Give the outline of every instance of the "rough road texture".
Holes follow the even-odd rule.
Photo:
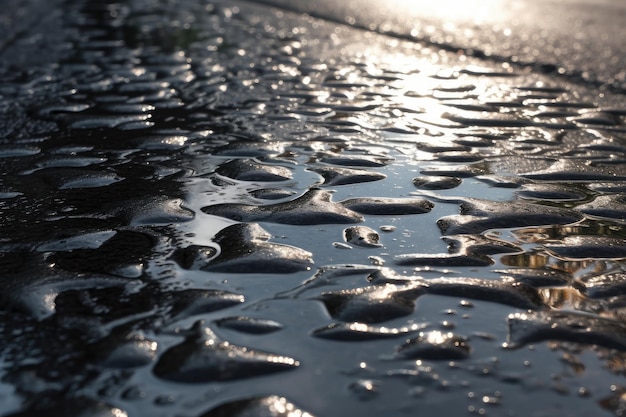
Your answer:
[[[499,64],[329,22],[242,2],[153,1],[97,2],[70,0],[42,3],[9,2],[3,15],[0,78],[0,411],[3,415],[220,416],[468,415],[612,415],[624,409],[626,345],[624,334],[626,139],[624,96],[609,85],[601,87],[537,72],[537,68]]]

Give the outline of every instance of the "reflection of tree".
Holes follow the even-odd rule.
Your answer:
[[[586,219],[574,225],[560,225],[533,227],[524,228],[513,231],[516,238],[524,242],[532,243],[535,242],[545,242],[557,240],[570,236],[592,236],[613,237],[626,238],[626,231],[623,224],[608,221],[591,219]]]
[[[512,232],[519,242],[535,246],[521,253],[503,255],[498,259],[502,264],[514,268],[525,268],[529,270],[553,270],[570,277],[569,283],[565,280],[561,286],[543,287],[538,290],[548,308],[564,311],[580,311],[598,317],[626,322],[626,294],[621,288],[625,288],[624,259],[601,259],[612,247],[601,244],[609,239],[620,241],[626,235],[623,224],[604,220],[586,219],[574,225],[560,225],[522,228]],[[552,341],[548,344],[552,349],[562,351],[563,355],[562,359],[574,374],[585,373],[585,368],[579,356],[590,349],[596,352],[608,370],[616,374],[626,374],[626,352],[597,346],[561,341]],[[564,245],[576,239],[597,239],[598,244],[595,256],[575,258],[562,256],[550,250],[550,245]],[[616,388],[615,394],[600,401],[602,407],[612,411],[626,409],[626,389]]]
[[[550,288],[543,289],[539,292],[544,298],[546,304],[551,308],[561,310],[572,310],[584,312],[598,317],[626,322],[626,296],[613,297],[608,299],[590,299],[572,287]],[[606,348],[595,345],[586,345],[564,341],[553,341],[548,345],[555,350],[563,351],[563,361],[568,364],[572,371],[577,374],[583,373],[585,369],[579,356],[589,349],[597,353],[599,358],[604,361],[606,369],[617,374],[626,374],[626,352]]]
[[[505,255],[500,258],[501,263],[507,266],[521,268],[531,268],[536,269],[544,267],[548,265],[549,256],[542,252],[539,251],[535,252],[525,252],[517,254]]]

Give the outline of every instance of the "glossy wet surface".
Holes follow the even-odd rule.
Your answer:
[[[42,34],[49,25],[63,25],[55,37],[19,37],[4,48],[1,72],[0,219],[1,410],[3,415],[202,416],[484,415],[620,415],[625,405],[626,326],[623,322],[626,246],[626,106],[619,92],[508,64],[497,64],[350,27],[248,3],[186,1],[98,3],[69,0],[41,21]],[[48,51],[27,64],[11,58],[45,45]]]

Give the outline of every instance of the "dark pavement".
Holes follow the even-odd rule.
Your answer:
[[[146,0],[110,1],[7,1],[0,13],[0,410],[2,416],[272,416],[417,415],[614,415],[624,408],[626,240],[626,109],[623,92],[623,4],[607,2],[489,2],[489,8],[444,1],[445,9],[387,2],[280,2],[285,8],[236,1]]]

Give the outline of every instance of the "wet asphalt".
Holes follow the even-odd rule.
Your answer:
[[[550,2],[538,9],[514,3],[529,14],[511,21],[509,9],[486,17],[480,31],[470,13],[444,24],[441,10],[399,10],[382,3],[367,6],[291,3],[287,9],[252,3],[136,0],[123,2],[9,0],[0,15],[0,414],[4,416],[192,416],[487,415],[619,415],[624,406],[626,210],[626,108],[623,95],[622,6],[599,2],[595,16],[584,3]],[[535,27],[552,20],[544,10],[565,10],[562,22],[580,22],[576,43],[557,23],[537,44]]]

